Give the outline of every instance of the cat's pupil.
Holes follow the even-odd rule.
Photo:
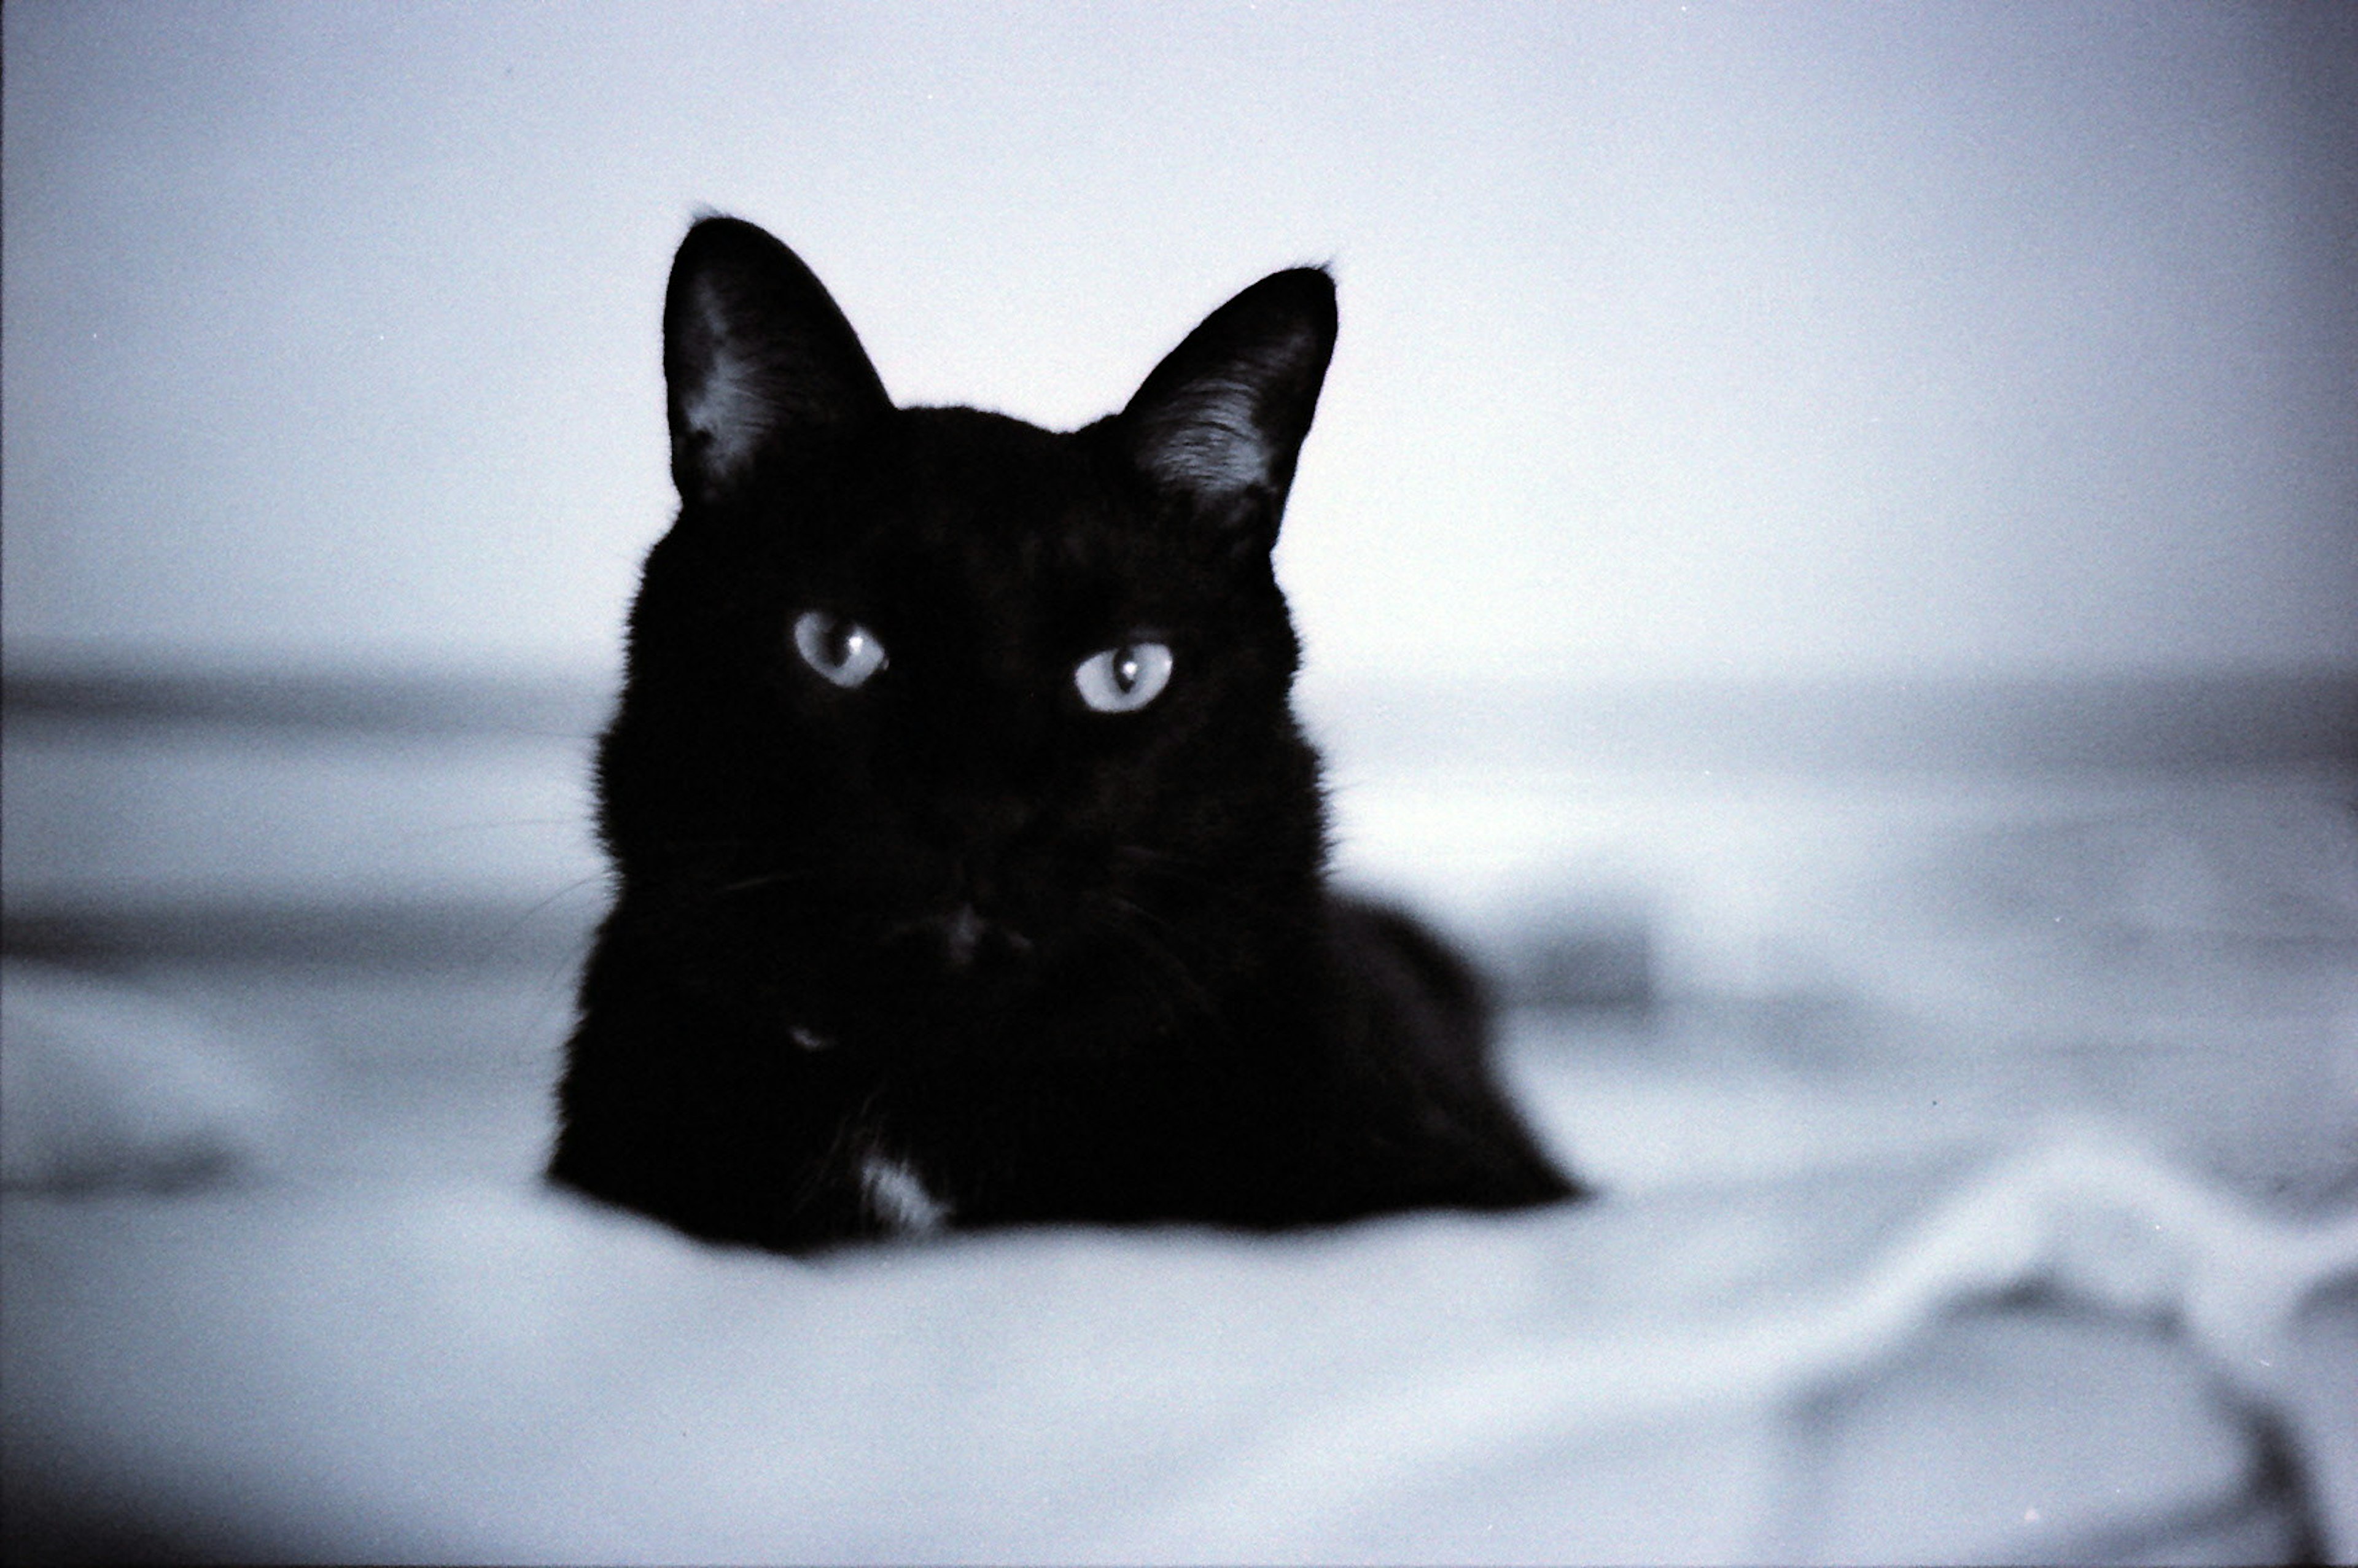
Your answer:
[[[1134,690],[1140,681],[1141,671],[1141,661],[1135,645],[1122,650],[1114,669],[1117,683],[1125,693]]]

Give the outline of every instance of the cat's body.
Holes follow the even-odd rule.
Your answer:
[[[1062,1219],[1293,1226],[1425,1205],[1509,1207],[1571,1195],[1489,1080],[1479,989],[1456,959],[1408,920],[1329,894],[1318,764],[1290,710],[1298,647],[1268,557],[1334,339],[1333,288],[1322,272],[1277,274],[1217,311],[1158,369],[1123,413],[1067,436],[968,409],[893,409],[848,325],[799,261],[757,228],[717,218],[693,229],[675,266],[665,326],[680,520],[651,554],[632,620],[628,681],[599,759],[601,823],[618,892],[587,969],[561,1096],[554,1177],[700,1235],[790,1249],[895,1230]]]

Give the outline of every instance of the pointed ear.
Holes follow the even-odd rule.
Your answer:
[[[1335,341],[1336,316],[1334,283],[1322,269],[1302,268],[1277,273],[1250,287],[1207,317],[1148,377],[1119,418],[1131,461],[1157,488],[1185,499],[1200,516],[1263,551],[1273,545],[1301,445],[1308,431]]]
[[[685,502],[714,502],[744,480],[766,453],[851,428],[891,409],[889,398],[852,330],[815,275],[785,246],[752,223],[713,216],[694,224],[675,258],[665,302],[664,354],[675,481]]]

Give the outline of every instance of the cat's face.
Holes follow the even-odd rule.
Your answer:
[[[892,409],[826,296],[768,236],[716,220],[692,233],[675,275],[667,332],[682,519],[653,556],[633,619],[631,687],[601,762],[608,833],[624,874],[652,883],[715,981],[795,1006],[882,1014],[1001,1006],[1039,984],[1144,968],[1174,997],[1209,979],[1222,933],[1258,935],[1316,867],[1320,838],[1314,765],[1289,714],[1296,644],[1267,554],[1332,336],[1331,297],[1320,275],[1281,275],[1292,297],[1214,316],[1120,415],[1070,436],[965,409]],[[862,1027],[857,1017],[805,1020],[813,1033]]]

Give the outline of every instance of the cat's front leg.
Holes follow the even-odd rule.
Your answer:
[[[865,1089],[849,1065],[814,1048],[784,1025],[749,1030],[741,1020],[717,1019],[666,987],[632,987],[625,1001],[592,996],[568,1048],[568,1067],[558,1088],[558,1130],[548,1169],[551,1180],[600,1201],[650,1216],[703,1238],[798,1251],[849,1239],[935,1227],[947,1210],[929,1216],[925,1183],[894,1159],[874,1127],[872,1089]]]

